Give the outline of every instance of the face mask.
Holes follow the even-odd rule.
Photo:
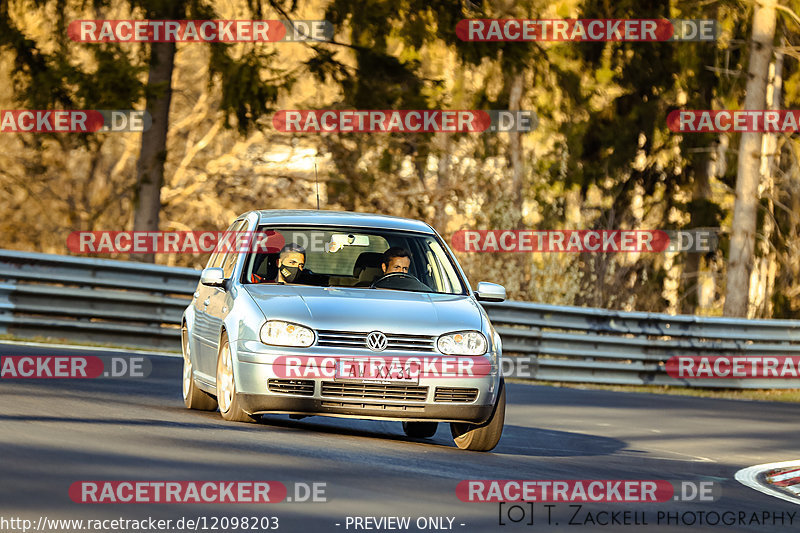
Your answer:
[[[294,282],[298,275],[300,270],[297,266],[292,267],[288,266],[281,266],[280,272],[285,282],[292,283]]]

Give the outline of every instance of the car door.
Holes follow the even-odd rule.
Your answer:
[[[208,306],[210,296],[214,288],[199,283],[193,297],[194,321],[191,336],[194,369],[198,377],[205,381],[213,383],[214,376],[210,374],[206,363],[209,357],[208,353],[212,348],[213,344],[212,337],[213,333],[208,315],[206,311]],[[213,254],[205,268],[220,267],[225,254],[218,251]]]
[[[216,367],[219,344],[224,319],[232,306],[232,296],[230,291],[222,287],[208,287],[209,291],[202,303],[208,324],[209,334],[207,349],[203,356],[202,365],[208,375],[215,379],[216,375]],[[245,254],[239,253],[233,246],[228,246],[219,266],[223,269],[225,280],[231,279],[239,257]],[[246,227],[248,221],[242,220],[231,226],[228,231],[235,232],[243,231]]]
[[[217,288],[199,284],[193,298],[193,303],[195,320],[192,335],[195,341],[193,347],[195,371],[200,379],[213,384],[215,379],[215,367],[210,365],[210,361],[216,357],[215,349],[216,345],[214,319],[207,313],[211,296],[217,292]],[[205,268],[221,267],[226,255],[224,250],[216,250]],[[237,220],[225,231],[231,231],[241,223]]]

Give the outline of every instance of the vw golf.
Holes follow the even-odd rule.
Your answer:
[[[458,448],[487,452],[496,446],[502,434],[505,412],[505,390],[501,369],[501,341],[479,301],[504,301],[504,287],[483,281],[473,291],[448,246],[431,226],[424,222],[394,217],[344,212],[300,210],[250,211],[238,217],[226,231],[247,237],[245,248],[219,249],[212,255],[182,320],[183,398],[188,409],[218,410],[226,421],[252,422],[267,413],[288,414],[295,418],[314,415],[400,421],[407,436],[424,439],[434,435],[439,422],[448,423]]]

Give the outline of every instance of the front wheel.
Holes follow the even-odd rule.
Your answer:
[[[234,370],[229,342],[226,334],[221,338],[216,375],[216,381],[217,401],[222,418],[228,421],[245,422],[254,422],[255,420],[241,408],[235,385]]]
[[[480,425],[476,425],[464,423],[451,423],[451,433],[454,439],[455,444],[461,449],[476,451],[489,451],[496,447],[501,437],[504,425],[506,398],[504,380],[500,380],[500,390],[497,401],[492,415],[488,421]]]
[[[183,367],[183,383],[182,390],[184,403],[187,408],[191,409],[207,411],[214,411],[217,407],[217,402],[212,396],[198,388],[193,376],[193,366],[191,361],[190,344],[188,341],[188,331],[185,324],[181,329],[182,341]]]

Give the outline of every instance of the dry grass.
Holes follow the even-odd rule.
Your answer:
[[[623,385],[611,385],[523,380],[509,379],[510,382],[585,390],[603,390],[619,392],[625,392],[659,394],[738,400],[784,402],[800,402],[800,388],[794,389],[723,389],[658,386]]]

